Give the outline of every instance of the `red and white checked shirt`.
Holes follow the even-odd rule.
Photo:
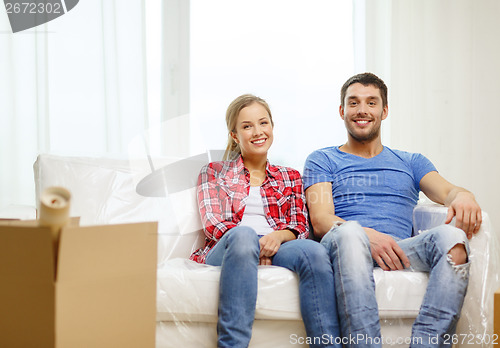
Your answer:
[[[244,166],[241,156],[237,159],[232,161],[212,162],[202,168],[198,178],[197,196],[200,214],[206,237],[204,247],[199,249],[192,254],[190,259],[203,264],[207,254],[227,231],[239,225],[242,219],[250,189],[250,173]],[[267,221],[273,230],[279,230],[288,229],[295,233],[298,239],[304,239],[308,237],[309,231],[307,220],[307,214],[302,179],[299,172],[290,168],[272,165],[268,162],[266,166],[266,178],[261,187],[261,193],[263,197],[264,210],[267,216]]]

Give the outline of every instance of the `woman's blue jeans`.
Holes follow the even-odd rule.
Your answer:
[[[239,226],[228,231],[208,254],[206,260],[207,265],[221,266],[217,330],[219,347],[247,347],[250,341],[256,306],[258,280],[257,276],[260,248],[259,237],[251,227]],[[342,347],[339,344],[335,345],[335,338],[340,337],[340,331],[336,306],[333,273],[330,259],[325,250],[320,244],[311,240],[292,240],[281,245],[278,251],[272,259],[273,265],[284,267],[296,273],[299,278],[299,291],[301,312],[307,335],[312,342],[311,347]]]
[[[410,271],[420,271],[429,272],[429,283],[419,313],[412,327],[411,347],[441,347],[447,335],[452,335],[455,331],[467,289],[469,264],[455,265],[449,257],[448,253],[456,244],[463,244],[469,254],[467,238],[462,230],[448,225],[441,225],[412,238],[396,241],[411,262]],[[338,308],[342,334],[346,339],[346,347],[381,347],[381,336],[378,309],[375,294],[375,286],[373,276],[373,267],[376,266],[371,256],[369,241],[367,236],[360,224],[354,221],[349,221],[330,231],[324,236],[321,242],[330,254],[334,271]]]

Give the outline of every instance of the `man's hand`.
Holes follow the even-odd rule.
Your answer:
[[[481,208],[476,201],[473,194],[467,191],[457,192],[454,198],[449,204],[448,213],[445,223],[448,224],[452,221],[453,217],[456,217],[456,227],[462,229],[466,234],[468,239],[472,238],[472,236],[478,232],[482,222]]]
[[[364,228],[365,231],[369,239],[372,257],[382,269],[386,271],[393,270],[401,270],[410,266],[410,263],[407,257],[403,251],[392,237],[386,234],[382,233],[370,228]]]
[[[469,239],[479,231],[482,221],[481,209],[475,199],[473,194],[465,189],[454,185],[447,181],[434,170],[425,175],[420,182],[420,188],[428,198],[437,203],[446,205],[448,208],[448,214],[445,223],[450,223],[455,216],[456,218],[456,227],[462,229],[466,234]]]

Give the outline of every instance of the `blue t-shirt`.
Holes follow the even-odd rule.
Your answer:
[[[437,169],[424,155],[396,150],[384,147],[381,153],[372,158],[364,158],[341,151],[335,146],[318,150],[309,155],[306,161],[303,176],[304,185],[305,189],[317,183],[324,182],[331,182],[335,210],[335,214],[345,220],[355,220],[365,227],[369,227],[400,239],[409,238],[412,234],[412,212],[418,200],[420,189],[420,180],[428,173]]]

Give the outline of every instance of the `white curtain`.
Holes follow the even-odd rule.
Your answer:
[[[13,34],[5,10],[0,12],[0,208],[11,204],[34,205],[34,189],[32,165],[38,153],[48,152],[60,154],[81,155],[125,154],[132,139],[149,126],[147,96],[147,71],[145,7],[144,0],[84,0],[66,14],[50,22],[35,28]]]
[[[496,184],[500,173],[500,109],[496,106],[500,90],[500,42],[497,38],[500,28],[500,2],[493,0],[470,1],[466,0],[424,0],[392,1],[367,0],[362,2],[366,7],[366,70],[370,70],[384,78],[389,86],[389,116],[384,127],[390,128],[386,143],[395,148],[423,153],[431,159],[445,178],[474,192],[483,209],[489,213],[494,225],[500,224],[500,187]]]

